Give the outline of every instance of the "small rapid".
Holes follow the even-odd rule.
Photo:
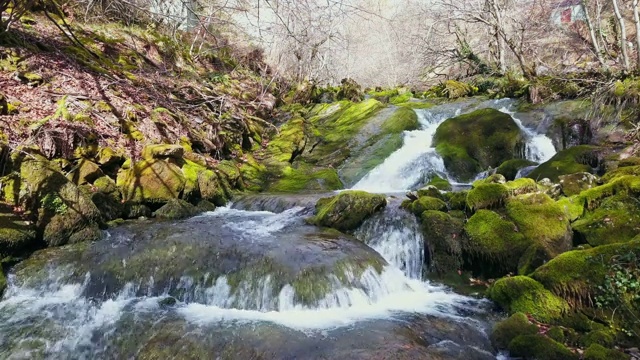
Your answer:
[[[416,109],[421,128],[417,130],[405,132],[402,147],[390,155],[384,162],[373,169],[355,184],[351,189],[379,193],[398,193],[417,188],[425,184],[435,175],[448,180],[452,185],[464,185],[447,173],[442,157],[438,154],[433,146],[433,138],[439,125],[449,118],[483,108],[493,108],[511,116],[522,132],[526,140],[524,158],[539,163],[545,162],[555,155],[556,151],[551,139],[544,134],[540,134],[524,126],[512,109],[514,101],[510,99],[500,99],[498,100],[485,101],[475,105],[463,104],[456,105],[448,104],[434,107],[430,109]],[[476,179],[486,177],[487,173],[483,172],[477,175]]]
[[[303,207],[295,207],[280,213],[241,210],[227,207],[181,222],[163,225],[135,225],[144,228],[139,234],[150,234],[148,242],[153,248],[143,250],[146,257],[149,251],[159,252],[166,242],[159,235],[169,228],[174,233],[167,238],[173,248],[187,248],[188,244],[201,243],[218,249],[216,242],[228,239],[233,246],[231,251],[219,248],[226,255],[218,261],[227,261],[234,253],[260,247],[269,257],[266,268],[251,259],[243,260],[241,270],[222,273],[213,268],[230,269],[228,265],[218,264],[204,271],[188,266],[183,270],[170,263],[149,273],[137,273],[138,279],[118,286],[104,283],[115,263],[109,261],[106,269],[100,256],[112,251],[112,256],[147,240],[126,231],[110,230],[106,239],[82,250],[81,255],[64,256],[59,260],[56,253],[41,255],[49,262],[34,269],[27,264],[10,274],[8,288],[0,304],[0,357],[15,359],[41,357],[103,358],[122,342],[130,328],[153,328],[164,323],[179,323],[181,327],[242,329],[246,326],[267,323],[301,332],[331,331],[369,321],[392,321],[414,314],[433,316],[464,324],[472,329],[482,325],[469,314],[483,314],[487,311],[482,301],[456,294],[445,288],[422,280],[424,245],[415,218],[392,201],[387,210],[368,220],[355,235],[360,241],[322,232],[304,223],[308,211]],[[66,260],[79,258],[93,261],[87,273]],[[117,263],[125,269],[133,266],[138,259],[134,255],[126,255]],[[366,242],[385,259],[377,261],[375,253],[360,242]],[[183,238],[174,235],[188,229]],[[167,271],[176,272],[166,281]],[[221,236],[206,237],[207,231]],[[330,263],[335,257],[342,257],[341,261]],[[282,268],[277,261],[289,263]]]

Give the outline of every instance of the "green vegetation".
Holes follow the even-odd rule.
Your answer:
[[[497,167],[505,161],[520,157],[524,148],[524,140],[517,125],[510,116],[493,109],[482,109],[446,120],[438,128],[434,137],[434,144],[438,153],[443,157],[445,165],[448,171],[461,180],[466,181],[474,177],[477,173],[490,167]]]
[[[572,352],[562,344],[542,335],[535,334],[533,335],[521,335],[517,337],[509,344],[508,349],[511,356],[536,359],[559,360],[578,360],[580,357],[576,354]]]
[[[489,298],[497,303],[511,314],[519,312],[531,315],[539,321],[548,322],[558,319],[569,309],[567,302],[544,288],[543,285],[527,276],[516,276],[499,279],[490,289],[487,294]]]
[[[580,145],[560,151],[549,160],[539,166],[526,176],[535,180],[540,180],[544,178],[548,178],[555,182],[559,181],[559,176],[576,173],[591,172],[598,166],[599,162],[598,148],[593,146],[585,145]]]
[[[316,204],[316,215],[308,220],[317,225],[322,226],[331,227],[341,231],[355,230],[364,220],[376,212],[384,208],[387,204],[386,199],[383,195],[372,194],[362,191],[345,191],[333,197],[320,199]]]
[[[493,346],[498,349],[507,349],[512,340],[521,335],[533,335],[538,333],[538,329],[536,325],[530,323],[526,315],[520,312],[516,312],[507,319],[496,324],[491,333],[490,338]]]

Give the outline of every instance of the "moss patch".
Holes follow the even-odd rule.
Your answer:
[[[470,209],[474,210],[494,208],[498,208],[502,206],[508,195],[509,191],[504,185],[495,183],[482,183],[469,191],[467,195],[467,205]]]
[[[487,293],[488,297],[510,313],[520,312],[531,315],[540,321],[549,322],[560,318],[569,308],[568,304],[561,298],[553,294],[542,285],[533,279],[526,276],[515,276],[500,279],[491,287]]]
[[[428,210],[447,211],[447,204],[443,201],[437,198],[432,197],[424,196],[413,202],[410,207],[410,210],[417,216]]]
[[[526,167],[536,165],[536,163],[526,159],[512,159],[504,162],[496,169],[496,173],[504,176],[508,180],[514,180],[519,170],[520,170]]]
[[[343,231],[355,230],[365,219],[386,206],[386,198],[382,195],[372,194],[362,191],[345,191],[333,197],[320,199],[316,205],[316,216],[308,220],[315,224],[322,226],[331,227]]]
[[[438,276],[445,276],[449,274],[454,274],[461,269],[463,264],[462,257],[462,243],[464,235],[464,223],[462,219],[455,218],[446,213],[432,210],[428,210],[423,212],[420,217],[422,231],[425,241],[425,245],[428,251],[428,256],[427,263],[430,271],[434,273]]]
[[[507,319],[500,322],[495,325],[490,336],[491,341],[493,346],[498,349],[506,349],[512,340],[518,336],[523,335],[533,335],[538,333],[538,329],[536,325],[530,323],[527,317],[524,313],[518,312],[512,315]]]
[[[580,357],[561,344],[545,336],[536,334],[537,335],[522,335],[517,337],[509,344],[508,349],[512,357],[521,357],[527,359],[563,360],[578,360]]]
[[[640,233],[640,201],[635,197],[624,195],[616,195],[604,199],[598,208],[586,212],[583,217],[572,224],[576,238],[581,243],[587,243],[592,246],[596,246],[620,242],[625,242],[630,240]]]
[[[560,151],[554,155],[551,159],[544,163],[539,165],[536,169],[529,173],[526,177],[536,180],[547,178],[554,182],[559,182],[559,176],[563,175],[586,172],[593,172],[594,168],[598,167],[599,163],[599,148],[587,145],[580,145]]]

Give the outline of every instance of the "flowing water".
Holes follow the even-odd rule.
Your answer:
[[[401,200],[390,195],[386,209],[370,218],[351,236],[306,224],[305,218],[311,215],[319,194],[293,196],[265,195],[242,198],[233,205],[183,221],[135,221],[107,231],[102,241],[42,250],[13,268],[8,277],[9,285],[0,303],[0,358],[15,359],[162,359],[166,358],[273,359],[394,358],[495,359],[487,334],[493,320],[490,303],[461,295],[424,279],[425,241],[416,218],[399,207]],[[415,188],[434,174],[449,178],[441,159],[430,145],[437,126],[447,118],[477,108],[490,106],[509,113],[509,103],[502,100],[462,106],[451,104],[427,110],[417,110],[422,129],[405,133],[404,145],[353,187],[380,193]],[[554,154],[546,138],[523,128],[528,140],[527,157],[541,162]]]
[[[511,109],[515,102],[510,99],[501,99],[499,100],[485,101],[478,104],[447,104],[424,110],[416,110],[421,128],[417,130],[404,132],[403,146],[392,154],[381,164],[375,168],[354,185],[351,189],[380,193],[396,193],[418,188],[426,183],[435,175],[448,180],[454,185],[461,184],[446,171],[443,160],[432,145],[433,137],[439,125],[447,119],[464,113],[483,108],[493,108],[510,115],[521,129],[526,140],[525,158],[534,162],[541,163],[550,159],[556,152],[551,139],[544,134],[539,134],[534,131],[523,126],[522,122],[514,116],[515,112]],[[476,178],[486,177],[487,173],[480,173]]]
[[[137,222],[108,231],[104,240],[93,244],[82,244],[41,251],[16,267],[9,277],[9,286],[0,304],[0,357],[12,359],[50,358],[143,358],[158,351],[155,340],[169,338],[169,350],[179,359],[186,340],[193,351],[224,357],[224,351],[257,351],[269,358],[286,358],[296,352],[296,358],[348,357],[354,343],[360,342],[362,359],[374,356],[381,347],[392,353],[418,338],[432,337],[433,344],[411,352],[408,358],[457,353],[482,358],[492,358],[486,336],[488,305],[482,301],[458,295],[445,288],[421,280],[424,245],[413,216],[403,211],[392,201],[385,212],[367,221],[355,235],[375,250],[348,236],[306,225],[304,221],[310,209],[299,206],[277,213],[267,211],[224,208],[181,222]],[[306,350],[291,347],[294,341],[311,347]],[[239,334],[249,342],[238,346]],[[320,291],[309,293],[307,287],[315,287]],[[263,206],[278,206],[264,200]]]

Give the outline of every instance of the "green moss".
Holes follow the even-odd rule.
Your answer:
[[[135,163],[118,178],[118,186],[122,193],[125,200],[140,203],[163,203],[171,199],[178,198],[185,188],[186,180],[181,168],[174,164],[163,160],[142,160]]]
[[[607,172],[602,178],[602,181],[606,183],[614,180],[620,177],[627,176],[627,175],[640,176],[640,165],[634,165],[632,166],[620,167],[612,171]]]
[[[142,158],[146,160],[161,159],[169,158],[176,159],[182,159],[184,153],[184,149],[181,145],[167,144],[161,144],[159,145],[151,145],[147,146],[142,150],[141,154]]]
[[[385,196],[377,194],[372,194],[362,191],[345,191],[335,196],[318,200],[316,207],[316,215],[308,221],[321,226],[331,227],[343,231],[355,230],[365,219],[386,206],[386,200]]]
[[[298,168],[288,167],[284,168],[278,180],[277,180],[268,187],[268,191],[275,192],[289,193],[313,190],[335,190],[342,189],[343,185],[337,173],[334,169],[321,169],[315,170],[312,168],[302,166]]]
[[[536,163],[526,159],[512,159],[504,162],[496,169],[496,173],[504,176],[508,180],[514,180],[519,170],[520,170],[526,167],[536,165]]]
[[[562,344],[542,335],[536,334],[534,335],[521,335],[512,340],[508,347],[509,352],[511,357],[520,357],[526,359],[564,360],[578,360],[580,356],[572,352]]]
[[[509,272],[515,272],[517,268],[519,258],[531,244],[533,242],[526,238],[518,230],[516,225],[512,222],[501,217],[498,213],[488,210],[478,210],[468,221],[465,226],[465,231],[468,236],[468,245],[465,249],[477,260],[476,262],[483,265],[478,265],[484,273],[491,276],[498,275],[503,275]]]
[[[583,355],[583,360],[628,360],[629,356],[617,350],[612,349],[608,349],[598,344],[591,344],[586,350]]]
[[[425,196],[426,197],[421,197],[417,200],[412,203],[410,209],[417,217],[425,211],[431,210],[442,211],[447,211],[447,204],[443,201],[437,198]]]
[[[8,256],[22,256],[23,254],[36,249],[30,249],[36,245],[36,231],[35,227],[14,214],[8,209],[2,209],[0,213],[0,260]]]
[[[509,181],[504,184],[508,191],[510,196],[515,196],[524,194],[533,193],[538,191],[538,187],[534,180],[527,178],[521,178],[513,181]]]
[[[589,173],[576,173],[574,174],[563,175],[559,176],[559,181],[562,187],[562,193],[566,196],[571,196],[576,195],[585,190],[587,190],[597,186],[599,181],[597,177]]]
[[[249,191],[258,191],[262,190],[265,185],[265,178],[267,175],[267,167],[259,162],[251,155],[246,155],[246,160],[240,168],[240,171],[244,185],[244,188]]]
[[[470,209],[475,210],[501,207],[509,194],[509,190],[502,184],[488,183],[486,184],[482,184],[470,190],[467,195],[467,205]]]
[[[543,287],[544,286],[528,276],[515,276],[500,279],[491,287],[487,293],[488,297],[497,303],[509,313],[513,313],[520,312],[531,315],[540,321],[549,322],[560,318],[569,308],[568,304],[561,298],[555,295]]]
[[[507,201],[506,212],[511,220],[515,223],[520,232],[526,239],[540,245],[546,249],[550,259],[563,252],[572,248],[572,236],[568,217],[565,212],[561,207],[545,194],[539,193],[520,195]]]
[[[562,328],[558,326],[553,326],[547,331],[546,335],[553,340],[559,343],[565,343],[565,336],[564,332]]]
[[[427,186],[433,186],[442,191],[451,191],[452,187],[448,180],[446,180],[436,175],[431,178],[427,184]]]
[[[591,211],[587,211],[582,218],[574,222],[572,226],[576,233],[576,237],[580,242],[589,244],[595,246],[620,242],[625,242],[630,240],[640,233],[640,204],[636,197],[624,195],[616,195],[603,199],[599,207]]]
[[[429,271],[439,277],[454,276],[461,269],[463,264],[462,257],[462,243],[464,235],[464,220],[455,218],[446,213],[438,211],[429,210],[423,212],[420,217],[421,227],[428,253],[429,263]],[[468,278],[464,281],[468,284]]]
[[[207,168],[189,160],[184,160],[184,163],[181,169],[185,179],[184,191],[183,192],[183,197],[188,199],[191,198],[196,198],[200,196],[199,181],[198,182],[199,174],[204,171],[207,171]]]
[[[417,130],[420,126],[417,115],[412,109],[406,108],[398,108],[391,117],[390,117],[381,125],[381,129],[383,133],[400,133],[404,131]]]
[[[153,214],[156,218],[167,219],[184,219],[196,215],[197,211],[196,207],[189,203],[183,200],[179,199],[170,199],[167,203],[157,210]]]
[[[431,102],[415,101],[408,101],[410,102],[398,103],[397,106],[402,107],[406,107],[412,109],[429,109],[436,105],[435,104]]]
[[[458,210],[463,211],[467,209],[466,200],[468,195],[468,191],[457,191],[455,192],[448,192],[444,194],[445,200],[447,201],[448,205],[451,210]]]
[[[583,215],[584,211],[584,204],[580,200],[578,196],[573,196],[571,197],[563,197],[557,201],[558,206],[560,206],[564,211],[566,215],[569,219],[572,222],[576,220]]]
[[[603,329],[593,330],[589,332],[585,335],[583,339],[585,346],[589,347],[594,344],[596,344],[607,347],[613,347],[615,343],[616,337],[616,333],[612,329],[604,328]]]
[[[586,190],[580,193],[579,198],[584,204],[586,209],[591,210],[597,208],[603,199],[615,195],[631,195],[635,196],[640,195],[640,177],[636,176],[623,176],[618,178],[617,178],[606,184]]]
[[[497,167],[504,162],[511,159],[521,157],[524,146],[524,141],[520,129],[510,116],[494,109],[482,109],[444,121],[438,128],[434,137],[434,143],[436,150],[443,158],[446,168],[455,176],[464,181],[471,179],[479,172],[490,167]]]
[[[493,346],[498,349],[506,349],[513,339],[521,335],[533,335],[538,333],[538,329],[536,325],[530,323],[527,317],[524,313],[518,312],[512,315],[507,319],[500,322],[495,325],[491,334],[490,338]]]
[[[587,145],[580,145],[560,151],[545,163],[541,164],[534,170],[525,177],[537,180],[547,178],[554,182],[558,182],[560,175],[588,172],[592,172],[592,169],[598,166],[599,158],[598,152],[599,148]]]
[[[300,116],[289,121],[282,126],[280,128],[277,135],[271,139],[267,148],[267,153],[269,157],[281,162],[292,162],[295,157],[302,153],[307,145],[307,136],[309,131],[312,131],[311,126]]]
[[[604,283],[607,272],[607,265],[612,257],[633,252],[636,256],[640,256],[640,239],[623,243],[599,246],[595,248],[584,250],[576,250],[563,253],[537,269],[531,276],[559,296],[564,298],[575,306],[583,306],[591,304],[599,286]]]

